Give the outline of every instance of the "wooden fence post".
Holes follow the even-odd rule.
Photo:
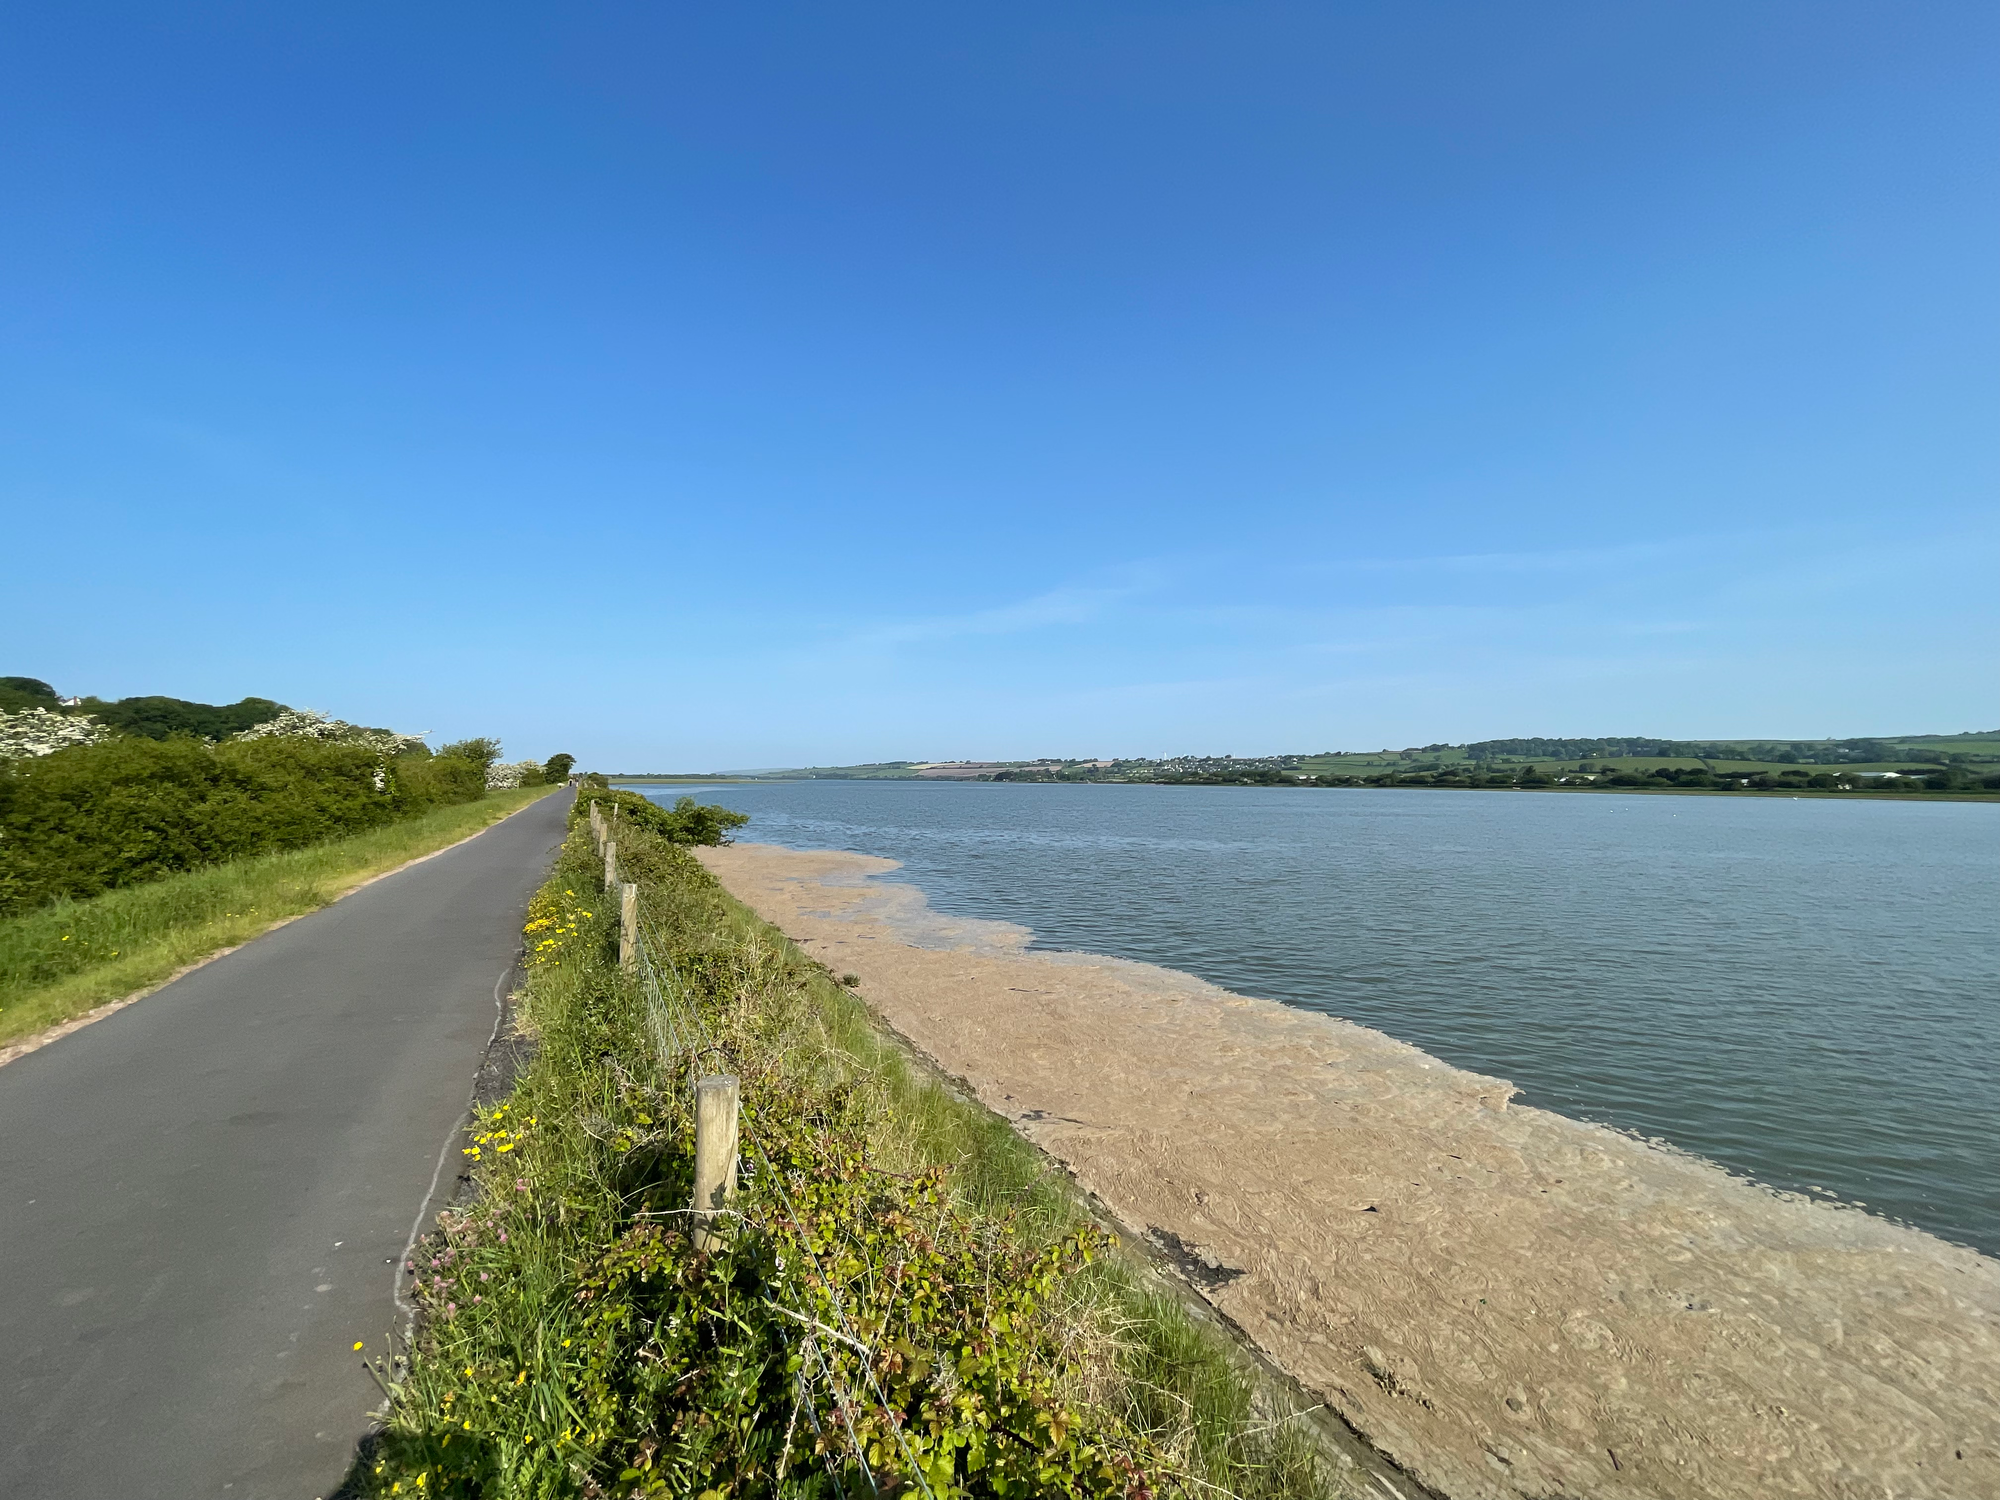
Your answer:
[[[606,894],[613,892],[618,884],[617,875],[617,845],[615,840],[607,840],[603,847],[604,859],[603,882]]]
[[[696,1122],[693,1238],[696,1251],[707,1251],[720,1236],[715,1226],[723,1209],[735,1200],[737,1180],[739,1086],[735,1076],[706,1076],[696,1082]]]
[[[620,967],[629,971],[635,966],[638,946],[638,887],[636,883],[626,882],[620,886],[621,905]]]

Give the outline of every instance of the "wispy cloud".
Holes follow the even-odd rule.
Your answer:
[[[1427,575],[1514,575],[1587,572],[1595,573],[1678,555],[1697,554],[1723,542],[1724,537],[1683,537],[1678,539],[1603,547],[1586,547],[1525,551],[1423,554],[1401,557],[1351,557],[1297,565],[1291,570],[1306,576],[1335,577],[1350,574]]]
[[[876,622],[837,632],[821,643],[819,649],[868,652],[974,637],[1007,637],[1060,627],[1073,627],[1098,623],[1144,596],[1157,593],[1167,582],[1162,570],[1142,564],[1124,567],[1113,582],[1069,584],[1008,603],[969,611]]]

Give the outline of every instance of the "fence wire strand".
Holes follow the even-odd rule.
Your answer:
[[[663,1075],[685,1054],[721,1050],[685,987],[665,943],[659,941],[657,930],[647,923],[642,911],[635,925],[635,953],[648,1003],[648,1022]],[[912,1475],[929,1500],[936,1500],[928,1477],[909,1446],[902,1423],[876,1378],[870,1347],[858,1337],[832,1281],[809,1242],[799,1241],[825,1288],[845,1340],[861,1353],[859,1363],[887,1427],[893,1434]],[[859,1404],[810,1331],[800,1344],[802,1380],[808,1354],[818,1364],[853,1445],[853,1455],[874,1495],[880,1491],[852,1422],[851,1409]],[[762,1172],[775,1187],[788,1215],[803,1228],[805,1222],[785,1186],[784,1179],[755,1139],[748,1143]],[[812,1402],[806,1400],[806,1411],[823,1448],[826,1444]],[[669,975],[665,983],[651,951],[657,944],[666,960]],[[815,1321],[799,1309],[779,1308],[809,1323]]]

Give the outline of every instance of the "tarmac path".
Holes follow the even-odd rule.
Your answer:
[[[459,845],[274,931],[103,1020],[0,1068],[0,1496],[72,1500],[313,1500],[338,1486],[381,1398],[351,1347],[362,1339],[378,1355],[398,1313],[395,1280],[409,1239],[449,1196],[458,1166],[452,1150],[519,946],[521,917],[561,838],[571,794],[556,792]]]

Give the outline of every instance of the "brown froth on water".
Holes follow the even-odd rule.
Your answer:
[[[1206,1297],[1278,1363],[1408,1471],[1444,1494],[1467,1497],[2000,1496],[2000,1263],[1862,1213],[1773,1194],[1700,1161],[1507,1100],[1512,1089],[1355,1024],[1231,994],[1175,972],[1113,959],[1025,952],[1020,928],[937,917],[913,888],[869,880],[896,865],[857,855],[741,845],[697,852],[730,891],[836,971],[860,975],[863,994],[888,1022],[1062,1163],[1134,1231],[1172,1249]]]

